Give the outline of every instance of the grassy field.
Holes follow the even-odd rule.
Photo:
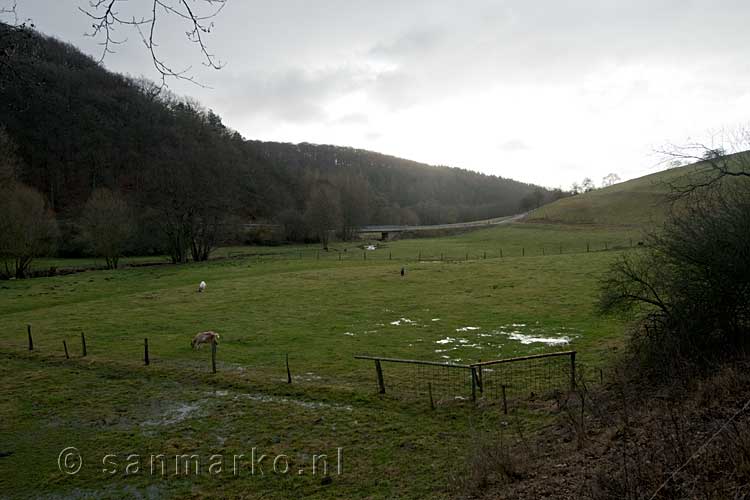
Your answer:
[[[94,271],[42,279],[0,282],[0,327],[5,334],[0,371],[8,382],[0,410],[0,488],[6,495],[23,497],[44,492],[66,496],[127,497],[137,492],[144,496],[234,496],[282,498],[304,495],[347,498],[453,496],[452,478],[462,475],[467,454],[478,433],[498,429],[511,418],[530,431],[549,419],[550,411],[515,406],[511,416],[503,416],[496,401],[447,401],[430,411],[428,400],[400,398],[397,387],[410,382],[410,373],[385,366],[388,395],[377,396],[373,363],[353,359],[356,353],[462,363],[573,348],[582,363],[598,367],[623,340],[623,323],[595,315],[598,277],[638,232],[601,227],[582,229],[518,223],[452,237],[384,242],[372,252],[341,244],[320,255],[313,247],[281,247],[273,249],[226,249],[226,258],[199,264],[133,268],[117,271]],[[144,461],[151,453],[200,455],[202,467],[199,476],[171,473],[166,477],[153,477],[142,463],[138,473],[125,474],[126,456],[137,453]],[[274,475],[270,461],[264,462],[265,475],[230,472],[226,460],[221,475],[206,473],[211,454],[249,456],[253,447],[269,456],[287,455],[292,473]],[[210,350],[190,350],[191,335],[209,328],[221,333],[217,375],[210,374]],[[79,474],[67,475],[58,470],[58,453],[67,446],[76,446],[85,460]],[[312,455],[327,453],[331,484],[311,472]],[[26,324],[33,324],[35,351],[26,351]],[[551,346],[530,338],[557,339],[569,337],[570,344]],[[149,338],[151,366],[143,367],[143,338]],[[337,448],[343,448],[343,471],[335,473]],[[80,332],[85,332],[89,356],[81,358]],[[285,358],[288,354],[294,384],[286,384]],[[209,283],[205,294],[195,293],[198,281]],[[72,359],[64,359],[62,340],[67,342]],[[119,468],[101,461],[110,452]]]

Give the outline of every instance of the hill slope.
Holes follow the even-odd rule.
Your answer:
[[[206,195],[206,186],[218,196],[233,201],[228,211],[244,218],[271,220],[284,210],[304,211],[310,203],[312,192],[324,189],[342,197],[342,216],[346,216],[345,189],[353,190],[357,205],[369,205],[353,217],[356,224],[397,223],[446,223],[516,214],[521,200],[539,187],[456,168],[430,166],[377,153],[345,147],[248,141],[222,124],[221,118],[193,101],[158,91],[152,83],[111,73],[72,46],[31,30],[12,28],[0,23],[0,67],[12,69],[0,73],[0,126],[16,144],[22,165],[17,178],[44,193],[54,211],[66,218],[75,218],[94,188],[104,186],[124,192],[138,207],[153,208],[155,195]],[[189,180],[189,186],[174,186],[174,180]]]
[[[526,217],[525,222],[536,222],[562,224],[586,224],[641,227],[661,223],[666,215],[668,207],[667,200],[669,184],[699,171],[703,165],[697,163],[659,172],[604,188],[562,199],[539,208]]]

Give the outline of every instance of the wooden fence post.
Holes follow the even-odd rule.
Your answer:
[[[87,349],[86,344],[85,335],[83,331],[81,331],[82,354],[84,358],[85,357],[87,356]]]
[[[66,359],[70,359],[69,356],[69,354],[66,342],[65,340],[62,340]]]
[[[28,351],[33,351],[32,327],[31,324],[27,324],[28,345]]]
[[[147,338],[144,338],[144,363],[147,367],[150,363],[149,355],[148,340]]]
[[[501,387],[502,393],[503,408],[504,414],[508,413],[507,405],[506,392],[506,385],[503,384]]]
[[[473,402],[476,402],[476,376],[477,378],[476,372],[476,368],[472,366],[471,369],[471,387],[472,393],[471,397]]]
[[[570,374],[571,380],[570,378],[571,391],[575,390],[576,386],[576,372],[575,374],[576,364],[575,360],[576,358],[576,352],[574,351],[572,352],[571,353],[570,366],[571,376]]]
[[[211,343],[211,355],[212,369],[212,373],[216,374],[216,355],[217,345],[215,341]]]
[[[384,394],[386,392],[384,382],[382,368],[380,361],[381,360],[375,360],[375,366],[377,375],[377,379],[379,388],[379,392],[380,394]]]
[[[287,383],[290,384],[292,383],[292,379],[289,364],[289,357],[287,352],[286,357],[286,361],[287,379]]]

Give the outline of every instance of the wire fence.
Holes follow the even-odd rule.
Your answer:
[[[555,391],[566,391],[576,387],[576,351],[567,351],[474,363],[470,365],[368,356],[355,356],[356,359],[374,361],[376,387],[379,393],[392,393],[407,399],[428,399],[431,405],[453,400],[478,400],[501,401],[507,409],[507,401],[547,395]]]

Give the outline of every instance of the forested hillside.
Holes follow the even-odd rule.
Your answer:
[[[456,168],[435,167],[377,153],[345,147],[249,141],[223,124],[220,117],[190,99],[175,96],[147,81],[112,73],[70,45],[26,28],[0,25],[0,141],[4,146],[4,163],[14,165],[15,180],[40,192],[61,224],[63,249],[75,253],[77,225],[87,201],[98,188],[106,188],[121,196],[136,214],[136,246],[131,251],[170,251],[177,260],[184,260],[198,233],[214,241],[230,215],[237,221],[281,222],[286,239],[316,239],[333,228],[346,239],[357,225],[377,223],[427,224],[455,222],[517,213],[523,197],[551,195],[536,186]]]

